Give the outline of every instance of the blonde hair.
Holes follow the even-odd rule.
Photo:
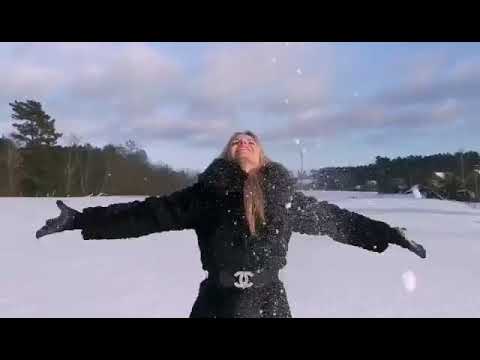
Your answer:
[[[236,137],[243,134],[252,137],[255,141],[260,151],[260,163],[258,167],[250,171],[244,185],[244,195],[245,217],[251,234],[255,234],[258,227],[258,223],[263,224],[265,223],[265,202],[262,187],[262,180],[260,173],[263,167],[271,161],[265,154],[264,149],[260,142],[258,137],[252,131],[246,131],[242,132],[235,132],[231,137],[219,157],[229,161],[234,161],[230,151],[232,144]]]

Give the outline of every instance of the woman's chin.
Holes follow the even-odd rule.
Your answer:
[[[235,158],[235,160],[243,162],[249,162],[251,161],[251,157],[246,154],[238,154]]]

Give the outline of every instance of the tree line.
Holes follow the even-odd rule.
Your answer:
[[[362,190],[377,191],[381,193],[396,193],[405,191],[416,185],[421,185],[434,191],[446,198],[460,200],[464,197],[469,198],[478,198],[480,187],[480,174],[475,170],[480,170],[480,156],[478,152],[472,151],[459,151],[453,154],[449,153],[443,153],[425,156],[417,156],[399,157],[392,159],[385,157],[377,156],[375,163],[367,165],[351,167],[329,167],[311,171],[314,187],[318,189],[333,190]]]
[[[53,196],[57,197],[99,195],[161,195],[173,192],[191,184],[195,181],[196,175],[185,171],[176,171],[166,164],[156,165],[150,162],[145,151],[130,139],[121,145],[107,145],[102,148],[95,147],[88,143],[81,145],[78,137],[72,135],[67,146],[59,146],[56,141],[64,135],[55,131],[55,121],[43,109],[39,102],[32,100],[11,102],[12,120],[19,121],[13,124],[17,131],[7,136],[3,135],[0,139],[0,196]]]
[[[55,121],[43,109],[41,103],[34,100],[10,102],[15,132],[0,138],[0,196],[57,196],[55,197],[98,195],[160,195],[167,194],[185,187],[195,182],[196,174],[183,171],[176,171],[166,164],[155,165],[150,162],[145,151],[130,139],[123,145],[107,145],[102,148],[95,147],[90,144],[80,144],[79,137],[71,136],[67,146],[60,146],[56,143],[63,135],[55,130]],[[479,199],[479,183],[480,159],[479,153],[473,151],[459,152],[454,154],[446,153],[424,156],[398,157],[394,159],[378,156],[374,164],[350,167],[328,167],[310,171],[314,189],[335,190],[363,190],[390,193],[402,192],[417,184],[430,188],[446,198],[458,199],[469,194]]]

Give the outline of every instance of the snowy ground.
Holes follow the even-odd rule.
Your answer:
[[[382,254],[371,253],[361,249],[337,243],[324,236],[310,236],[294,234],[291,240],[287,267],[282,273],[294,317],[480,317],[480,208],[456,202],[413,198],[409,196],[382,196],[374,193],[326,192],[306,192],[349,209],[394,225],[408,228],[408,237],[424,245],[427,250],[427,259],[422,259],[399,247],[391,246]],[[191,231],[160,233],[133,240],[82,241],[80,231],[69,231],[35,240],[34,233],[47,219],[59,215],[54,198],[0,198],[0,226],[2,230],[0,241],[0,317],[187,317],[196,298],[199,282],[206,276],[201,267],[195,234]],[[131,201],[139,197],[63,198],[66,204],[78,209],[89,206]]]

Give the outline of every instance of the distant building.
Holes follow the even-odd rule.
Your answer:
[[[392,178],[391,181],[392,188],[394,192],[402,193],[403,192],[409,189],[409,187],[406,182],[404,178]]]
[[[378,184],[376,180],[367,180],[364,187],[364,191],[377,191],[378,187]]]
[[[474,192],[467,189],[461,189],[456,191],[456,200],[461,201],[471,201],[475,200],[475,194]]]
[[[455,175],[451,172],[440,172],[436,171],[438,172],[433,172],[431,180],[432,185],[439,188],[449,179],[453,178],[454,176]]]
[[[313,190],[316,188],[315,185],[314,179],[310,178],[298,178],[297,177],[296,182],[297,189],[304,190]]]
[[[364,185],[360,184],[355,186],[354,189],[356,191],[370,191],[372,192],[377,191],[377,181],[375,180],[367,180]]]

